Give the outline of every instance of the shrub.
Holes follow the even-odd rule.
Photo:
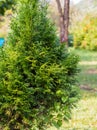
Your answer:
[[[0,63],[0,120],[1,124],[2,122],[3,129],[12,130],[17,130],[15,129],[22,130],[32,129],[34,130],[38,128],[40,130],[46,129],[50,125],[54,125],[57,127],[61,126],[63,119],[68,120],[71,114],[71,110],[75,105],[78,98],[78,91],[76,85],[76,75],[78,70],[77,67],[78,60],[77,56],[68,53],[64,46],[65,45],[56,44],[56,39],[57,39],[54,26],[47,17],[47,8],[45,3],[41,3],[37,0],[22,0],[19,5],[20,5],[17,14],[12,21],[11,26],[11,31],[8,38],[7,42],[4,47],[3,50]]]
[[[13,8],[14,3],[15,5],[15,0],[4,0],[0,1],[0,15],[4,15],[5,11],[11,8]]]
[[[96,29],[97,25],[97,17],[92,16],[90,15],[91,16],[86,16],[81,23],[80,22],[77,29],[74,29],[74,47],[77,48],[81,48],[89,50],[96,51],[97,49],[97,27]]]
[[[74,38],[73,39],[73,34],[69,34],[68,39],[68,43],[69,47],[72,47],[73,46]]]

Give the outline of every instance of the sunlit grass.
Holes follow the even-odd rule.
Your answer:
[[[80,72],[78,76],[79,85],[83,86],[82,85],[96,89],[97,87],[97,52],[90,51],[86,50],[79,50],[71,49],[71,51],[78,55],[79,55],[80,60],[79,65]]]
[[[72,115],[72,119],[70,120],[68,121],[70,122],[63,122],[63,126],[58,130],[97,130],[97,93],[91,92],[87,92],[86,90],[86,92],[82,90],[82,98],[77,105],[77,107],[73,109]],[[52,127],[49,129],[46,130],[57,130],[56,128]]]
[[[80,72],[78,76],[79,86],[83,87],[83,90],[81,90],[82,96],[82,97],[77,106],[78,107],[74,109],[72,115],[72,119],[68,122],[70,123],[64,123],[64,128],[60,129],[63,130],[97,130],[97,64],[93,65],[92,62],[97,62],[97,52],[93,52],[82,50],[73,50],[74,52],[80,56],[81,63],[82,62],[88,62],[85,64],[80,64],[79,67],[81,71]],[[88,64],[89,63],[91,64]]]
[[[97,61],[97,52],[95,51],[84,50],[78,49],[72,49],[70,50],[77,54],[80,58],[80,61]]]
[[[79,67],[81,71],[80,72],[78,78],[79,83],[82,87],[83,84],[83,86],[87,85],[85,86],[90,87],[96,89],[97,87],[97,65],[80,65]]]
[[[71,129],[72,130],[97,130],[97,97],[95,96],[91,96],[93,97],[90,97],[86,98],[88,97],[83,97],[80,101],[77,106],[78,107],[73,110],[72,120],[68,121],[70,122],[66,124],[65,122],[64,124],[64,128],[68,129],[67,130]]]

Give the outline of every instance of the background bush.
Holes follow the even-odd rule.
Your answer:
[[[0,118],[0,122],[4,130],[13,130],[18,129],[22,130],[31,129],[35,130],[37,128],[40,130],[46,129],[50,125],[54,125],[57,127],[61,126],[63,120],[68,120],[71,114],[71,110],[75,105],[75,104],[78,99],[78,89],[76,86],[76,75],[78,71],[77,66],[78,61],[78,57],[72,54],[69,54],[63,45],[57,43],[57,39],[54,26],[47,17],[47,7],[45,3],[41,3],[37,0],[22,0],[19,4],[20,6],[17,12],[12,21],[11,26],[11,31],[8,37],[7,42],[2,49],[2,53],[0,63]]]
[[[87,15],[83,20],[81,23],[80,22],[77,29],[74,29],[74,47],[77,48],[81,48],[89,50],[93,50],[96,51],[97,49],[97,27],[96,29],[97,25],[97,17],[95,16]]]
[[[15,0],[1,0],[0,3],[0,15],[4,15],[4,14],[6,11],[7,10],[11,8],[15,9],[13,8],[15,4]]]

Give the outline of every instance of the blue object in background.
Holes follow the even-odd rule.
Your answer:
[[[0,46],[1,48],[4,44],[5,40],[4,38],[0,38]]]

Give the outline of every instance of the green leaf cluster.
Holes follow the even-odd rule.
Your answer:
[[[57,38],[55,28],[51,21],[47,18],[47,8],[46,4],[37,0],[23,0],[19,3],[20,7],[18,9],[17,13],[12,20],[11,27],[11,31],[8,37],[7,41],[2,49],[2,54],[0,57],[0,121],[2,124],[4,130],[24,130],[31,129],[35,130],[37,129],[41,130],[46,129],[49,125],[53,125],[57,127],[57,128],[61,126],[63,120],[68,120],[70,117],[72,108],[74,107],[78,98],[78,89],[76,86],[76,75],[78,71],[77,66],[78,61],[78,57],[72,54],[69,54],[63,45],[57,43]]]
[[[0,15],[4,15],[5,11],[13,7],[14,4],[15,6],[15,0],[0,0]]]

